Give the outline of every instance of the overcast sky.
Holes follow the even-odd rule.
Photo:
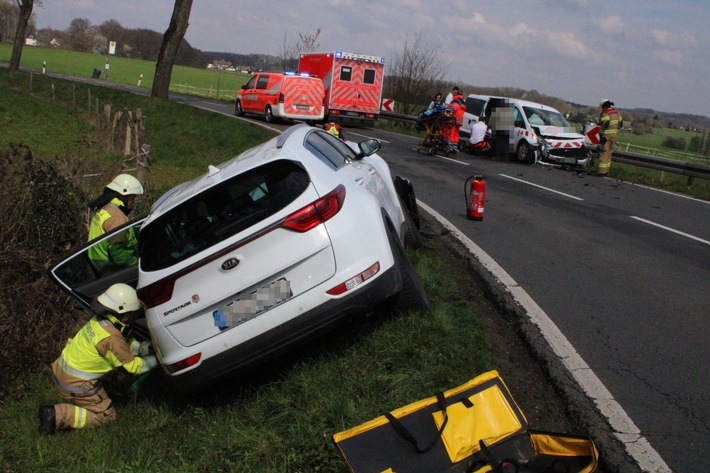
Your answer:
[[[312,34],[320,27],[319,51],[339,50],[385,57],[402,48],[406,38],[420,34],[426,47],[435,48],[447,72],[445,79],[475,86],[504,86],[537,90],[545,94],[587,105],[597,105],[601,99],[610,98],[621,108],[650,108],[660,111],[710,115],[710,1],[706,0],[490,0],[486,1],[444,0],[271,0],[246,2],[225,0],[194,0],[186,38],[193,47],[205,51],[278,54],[286,37],[288,43],[297,42],[299,33]],[[126,28],[146,28],[163,33],[168,26],[174,4],[173,0],[45,0],[42,7],[34,7],[38,26],[66,30],[73,18],[87,18],[96,26],[113,18]]]

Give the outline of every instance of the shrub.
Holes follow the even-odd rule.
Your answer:
[[[681,150],[685,150],[687,145],[686,140],[680,136],[676,138],[667,136],[662,143],[663,146],[670,148]]]
[[[20,373],[51,362],[58,354],[66,338],[70,335],[82,313],[74,309],[70,298],[48,279],[47,270],[51,262],[83,242],[86,237],[86,227],[82,218],[85,199],[84,193],[59,171],[59,167],[68,163],[58,158],[50,160],[36,158],[27,146],[11,145],[9,149],[0,152],[0,225],[0,329],[2,336],[0,352],[0,364],[3,368],[0,380],[0,398]]]

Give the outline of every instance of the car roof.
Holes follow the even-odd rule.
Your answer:
[[[278,159],[289,159],[301,162],[308,153],[297,153],[302,149],[305,137],[316,129],[305,124],[299,124],[289,128],[282,134],[256,147],[250,149],[218,165],[209,165],[207,172],[190,181],[180,184],[164,194],[154,203],[144,225],[148,224],[163,214],[204,191],[248,170]]]
[[[487,101],[492,98],[506,100],[512,103],[518,104],[522,106],[534,107],[539,109],[552,111],[560,113],[557,109],[551,106],[522,99],[513,98],[500,96],[488,95],[469,94],[467,97],[482,99]]]

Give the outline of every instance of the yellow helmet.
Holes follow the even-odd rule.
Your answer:
[[[141,307],[135,289],[128,285],[123,283],[117,283],[108,288],[106,291],[97,297],[98,302],[105,307],[119,314],[136,311]]]
[[[115,191],[122,195],[142,195],[144,191],[143,187],[139,181],[134,177],[128,174],[120,174],[113,179],[106,187]]]

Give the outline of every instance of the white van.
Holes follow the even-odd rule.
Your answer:
[[[565,164],[584,167],[590,159],[591,151],[585,143],[585,137],[575,131],[559,111],[550,106],[518,99],[502,97],[470,94],[467,98],[465,115],[461,129],[462,136],[470,136],[472,124],[482,116],[487,117],[489,126],[495,128],[496,121],[500,122],[502,117],[506,118],[512,111],[513,131],[509,139],[510,150],[518,161],[526,163],[533,163],[539,160],[559,164]]]

